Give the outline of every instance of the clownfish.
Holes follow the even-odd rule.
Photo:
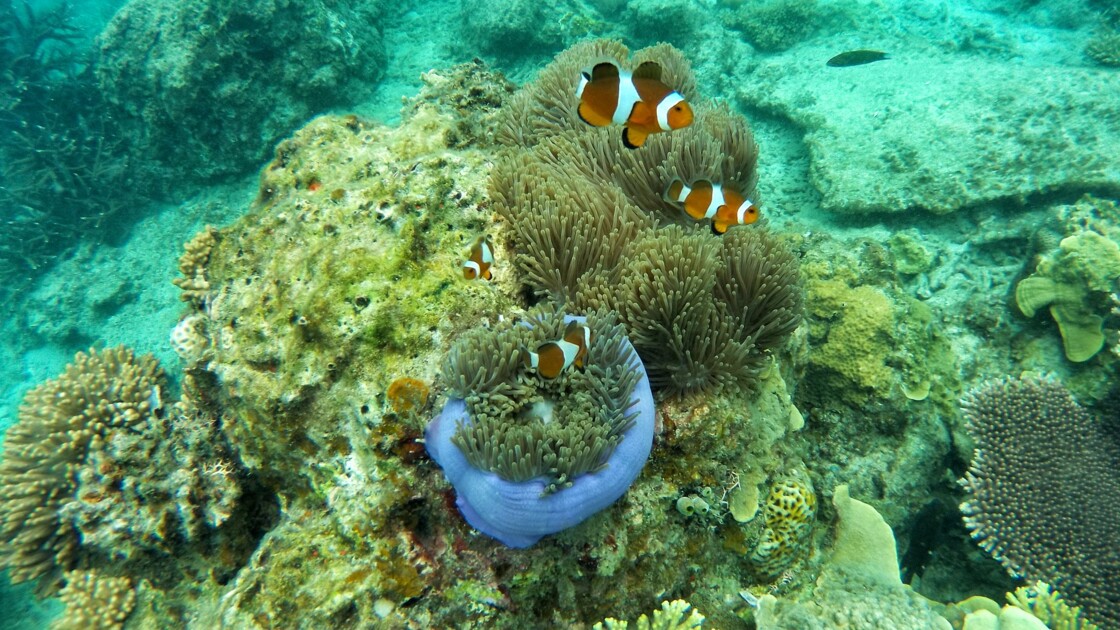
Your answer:
[[[673,130],[689,126],[693,121],[693,111],[682,95],[661,82],[661,67],[657,62],[648,61],[641,64],[633,72],[623,71],[614,62],[604,61],[582,72],[576,94],[580,101],[577,112],[581,120],[592,126],[601,127],[613,124],[624,125],[622,139],[625,146],[632,149],[642,146],[649,134]]]
[[[711,219],[713,233],[724,234],[730,226],[754,223],[759,217],[759,206],[738,192],[707,180],[697,180],[690,187],[678,178],[671,182],[664,195],[667,201],[681,203],[685,212],[694,220]]]
[[[560,340],[547,342],[538,346],[535,352],[523,351],[523,361],[526,369],[535,370],[542,377],[548,379],[556,379],[562,371],[573,365],[580,369],[584,367],[584,362],[590,342],[590,330],[588,326],[577,321],[572,321],[567,324],[563,336]]]
[[[470,250],[468,259],[462,264],[464,279],[473,280],[480,277],[488,281],[492,279],[491,267],[494,262],[492,245],[488,236],[481,236],[475,241]]]

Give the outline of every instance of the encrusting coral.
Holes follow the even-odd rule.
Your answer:
[[[961,507],[967,528],[980,545],[1016,575],[1058,585],[1067,601],[1083,609],[1087,619],[1102,625],[1120,623],[1120,560],[1114,551],[1120,547],[1120,471],[1115,467],[1120,448],[1115,432],[1109,432],[1079,405],[1061,384],[1044,378],[1003,379],[987,383],[962,399],[968,430],[976,442],[975,455],[963,483],[970,496]]]
[[[723,387],[749,390],[755,385],[767,352],[776,349],[801,321],[801,294],[796,259],[778,239],[757,225],[733,230],[720,240],[701,232],[707,229],[663,197],[675,177],[687,182],[703,179],[734,187],[748,197],[755,193],[758,148],[742,118],[725,108],[698,101],[691,70],[678,51],[664,44],[633,53],[614,41],[594,41],[575,46],[563,53],[513,99],[498,137],[509,149],[492,174],[491,191],[496,210],[509,222],[518,252],[515,262],[535,292],[577,312],[606,307],[619,313],[657,388],[686,392]],[[694,102],[698,117],[692,126],[651,137],[639,151],[626,148],[617,129],[590,127],[579,120],[571,103],[580,69],[605,56],[636,66],[647,59],[661,63],[664,80]]]

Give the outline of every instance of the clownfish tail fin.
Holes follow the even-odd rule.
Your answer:
[[[521,354],[523,366],[526,370],[535,370],[539,364],[539,358],[538,354],[529,350],[524,345],[521,349]]]

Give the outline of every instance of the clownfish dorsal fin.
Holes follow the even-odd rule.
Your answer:
[[[616,63],[609,61],[603,61],[596,64],[591,70],[590,81],[595,82],[606,79],[617,78],[620,73],[619,67]]]
[[[632,73],[633,78],[638,79],[649,79],[657,81],[661,81],[662,69],[659,63],[652,61],[647,61],[640,64]]]

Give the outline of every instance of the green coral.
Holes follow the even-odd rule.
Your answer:
[[[1081,230],[1061,241],[1057,250],[1049,253],[1041,258],[1034,273],[1017,284],[1015,294],[1016,304],[1024,315],[1031,317],[1043,307],[1048,307],[1052,317],[1058,325],[1067,358],[1073,362],[1084,362],[1096,355],[1104,345],[1103,314],[1108,312],[1107,294],[1115,290],[1116,280],[1120,275],[1120,245],[1111,239],[1091,230]]]
[[[862,389],[884,391],[892,384],[892,371],[885,362],[891,353],[895,320],[895,310],[888,296],[880,289],[870,286],[851,287],[838,280],[820,280],[809,283],[808,310],[822,320],[832,321],[825,331],[820,331],[824,343],[812,354],[812,361],[818,365],[832,370]]]
[[[889,246],[895,260],[895,267],[900,274],[913,275],[928,272],[932,267],[934,259],[934,254],[922,244],[922,240],[917,230],[908,230],[892,235],[889,241]]]

